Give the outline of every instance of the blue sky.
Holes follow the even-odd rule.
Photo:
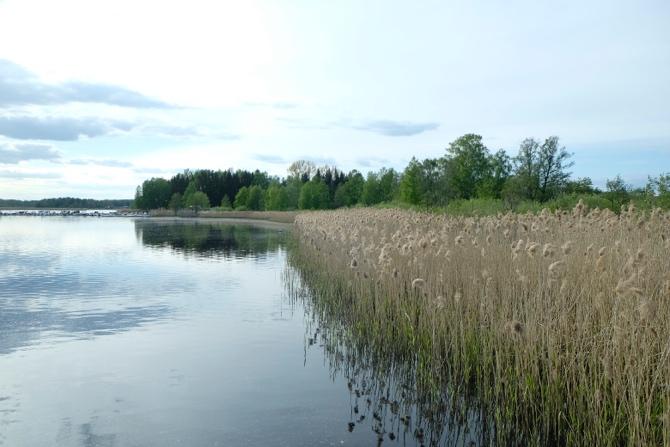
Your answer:
[[[505,149],[513,156],[523,138],[556,135],[574,156],[574,175],[591,177],[598,186],[618,173],[635,186],[644,183],[647,176],[670,171],[670,3],[663,1],[433,1],[173,1],[0,0],[0,198],[34,198],[68,195],[102,198],[132,197],[136,185],[149,176],[169,176],[186,168],[258,168],[283,176],[291,161],[304,158],[346,169],[375,170],[384,166],[402,169],[413,155],[421,158],[441,156],[448,143],[466,132],[480,133],[490,150]]]

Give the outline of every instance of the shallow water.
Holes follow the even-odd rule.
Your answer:
[[[286,264],[287,227],[195,221],[171,221],[143,219],[64,217],[1,217],[0,222],[0,446],[261,446],[376,445],[378,440],[369,423],[358,424],[350,433],[348,424],[352,419],[352,392],[344,375],[336,374],[322,346],[307,337],[313,330],[301,304],[287,298],[283,281]],[[411,436],[384,444],[415,445]]]

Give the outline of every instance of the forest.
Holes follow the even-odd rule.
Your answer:
[[[333,166],[318,167],[312,162],[303,159],[292,163],[285,179],[257,170],[186,170],[167,180],[163,178],[148,179],[137,187],[133,207],[145,210],[170,209],[176,212],[184,208],[196,211],[213,208],[221,210],[264,210],[329,209],[386,204],[400,206],[449,210],[464,213],[471,211],[490,213],[508,210],[519,211],[539,210],[543,207],[571,209],[580,198],[592,207],[607,208],[616,211],[632,200],[641,206],[670,208],[670,174],[649,178],[645,188],[632,188],[618,174],[607,180],[605,190],[597,189],[590,178],[572,178],[570,169],[574,164],[572,157],[556,136],[547,137],[543,142],[529,137],[521,143],[516,156],[511,156],[503,149],[493,152],[484,145],[480,135],[466,134],[451,142],[442,157],[420,161],[413,157],[402,173],[388,167],[364,174],[354,169],[346,173]]]

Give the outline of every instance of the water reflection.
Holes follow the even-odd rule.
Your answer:
[[[174,222],[150,220],[10,217],[0,220],[0,446],[99,446],[132,445],[153,446],[200,445],[263,446],[366,445],[367,433],[347,431],[346,423],[333,423],[350,404],[343,379],[332,381],[320,351],[305,354],[302,345],[305,323],[301,306],[286,304],[281,278],[286,263],[285,228],[197,221]]]
[[[420,380],[417,373],[419,359],[400,358],[382,347],[372,346],[368,341],[355,337],[349,326],[352,322],[335,312],[315,294],[304,281],[297,266],[293,266],[285,273],[285,282],[291,299],[302,303],[309,321],[306,336],[306,352],[314,350],[323,352],[333,378],[343,378],[346,382],[350,403],[349,414],[341,417],[348,418],[347,427],[349,432],[362,431],[370,432],[370,445],[395,444],[406,446],[473,446],[490,444],[492,433],[486,424],[485,412],[474,403],[468,401],[455,390],[446,389],[441,385]]]
[[[231,257],[239,258],[244,257],[263,257],[267,254],[276,252],[286,243],[286,232],[282,226],[261,223],[253,225],[211,223],[195,220],[164,221],[160,220],[135,220],[135,236],[143,245],[158,249],[167,247],[176,252],[201,257],[226,258]],[[274,232],[268,229],[274,228]]]

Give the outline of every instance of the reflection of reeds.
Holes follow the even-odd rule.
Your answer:
[[[642,217],[636,210],[627,210],[621,215],[599,210],[588,211],[582,203],[572,213],[544,211],[541,215],[501,215],[495,218],[460,218],[391,210],[354,210],[312,213],[298,216],[295,227],[299,243],[291,258],[319,303],[320,315],[337,315],[349,336],[364,342],[381,357],[387,356],[412,363],[418,389],[442,393],[445,389],[464,398],[475,397],[481,408],[487,408],[499,443],[594,445],[670,445],[670,248],[659,235],[666,233],[670,215],[657,210]],[[354,254],[360,262],[354,270],[350,264]]]
[[[318,344],[318,349],[323,349],[333,375],[346,378],[351,408],[348,422],[342,421],[342,428],[351,432],[357,430],[372,430],[371,437],[376,437],[378,443],[397,440],[403,445],[416,445],[409,440],[414,439],[417,445],[471,445],[467,441],[491,439],[480,413],[473,411],[474,406],[468,406],[462,396],[440,392],[428,382],[419,382],[416,373],[417,360],[395,355],[395,352],[382,345],[368,343],[368,340],[357,337],[350,329],[351,319],[334,300],[319,299],[306,288],[298,269],[288,268],[283,277],[289,299],[302,302],[311,322],[307,329],[306,349],[311,349]]]

